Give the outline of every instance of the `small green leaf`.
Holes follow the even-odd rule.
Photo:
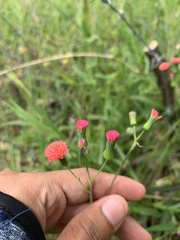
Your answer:
[[[168,231],[173,232],[171,231],[176,231],[176,227],[175,224],[174,224],[171,222],[164,224],[160,224],[147,228],[148,231],[166,231],[167,232]]]

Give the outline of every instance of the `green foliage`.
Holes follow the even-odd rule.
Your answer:
[[[166,110],[154,75],[149,69],[149,62],[143,51],[143,46],[128,28],[108,6],[100,1],[60,1],[56,0],[42,1],[28,0],[24,1],[0,0],[0,36],[0,71],[24,63],[28,63],[34,60],[67,53],[89,53],[89,57],[67,57],[51,61],[43,61],[17,70],[1,76],[0,83],[0,151],[1,155],[0,164],[1,169],[7,167],[19,171],[40,171],[53,170],[62,167],[58,164],[47,164],[44,155],[44,149],[54,139],[66,140],[70,148],[69,159],[71,168],[77,167],[78,152],[77,147],[78,135],[74,125],[77,119],[85,118],[90,122],[87,132],[88,146],[92,161],[91,166],[97,169],[103,162],[102,154],[105,147],[105,131],[115,128],[121,135],[115,146],[115,159],[106,165],[105,170],[109,172],[115,172],[130,147],[132,139],[126,132],[126,128],[130,126],[128,113],[132,110],[137,112],[137,131],[141,130],[143,125],[148,118],[152,108],[156,109],[161,113]],[[180,218],[179,209],[180,194],[179,135],[179,114],[180,98],[178,69],[176,69],[176,75],[172,83],[175,93],[175,105],[176,117],[172,123],[168,123],[168,118],[164,118],[155,124],[149,132],[144,134],[140,142],[143,148],[137,148],[129,158],[122,170],[122,174],[129,176],[143,183],[147,188],[147,197],[140,203],[130,203],[130,210],[140,223],[150,231],[156,240],[165,239],[178,239]],[[170,1],[166,0],[138,1],[112,1],[118,9],[122,9],[127,19],[143,37],[147,43],[154,39],[158,40],[160,49],[168,60],[179,53],[176,47],[180,36],[179,21],[180,16],[179,5],[179,0]],[[91,53],[111,54],[112,58],[96,57]]]

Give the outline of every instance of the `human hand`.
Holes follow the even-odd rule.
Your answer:
[[[139,225],[135,220],[128,216],[127,217],[128,206],[126,201],[138,201],[144,196],[145,192],[144,186],[127,177],[119,176],[114,183],[109,196],[104,195],[114,175],[101,172],[94,181],[93,194],[95,202],[91,204],[88,202],[89,196],[84,190],[77,180],[66,170],[62,170],[58,171],[39,173],[20,173],[7,171],[0,174],[0,183],[1,181],[0,191],[1,191],[14,197],[22,202],[28,207],[30,207],[42,226],[43,231],[54,233],[60,233],[58,240],[74,239],[83,240],[110,240],[113,235],[115,235],[123,240],[150,240],[152,239],[148,232]],[[85,169],[73,169],[74,173],[82,179],[80,180],[88,186],[88,181]],[[90,173],[92,177],[96,174],[96,170],[90,168]]]

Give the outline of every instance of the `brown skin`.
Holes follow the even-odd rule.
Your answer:
[[[50,233],[60,233],[58,240],[74,239],[83,240],[110,240],[114,234],[122,240],[150,240],[152,239],[149,233],[144,229],[133,219],[127,215],[128,209],[127,201],[137,201],[143,198],[145,193],[145,189],[143,185],[129,178],[121,176],[117,177],[114,183],[109,196],[105,196],[105,193],[113,178],[113,174],[104,173],[100,173],[94,182],[93,194],[95,202],[89,205],[89,197],[80,184],[66,169],[61,171],[57,171],[41,173],[20,173],[8,171],[2,172],[0,174],[0,191],[1,191],[14,197],[22,202],[28,207],[30,207],[42,226],[43,231]],[[88,186],[87,174],[85,169],[73,169],[73,172],[80,178],[82,182]],[[106,206],[106,212],[110,213],[110,220],[104,212],[103,207],[108,201],[111,201],[109,207]],[[90,168],[90,173],[92,177],[96,174],[96,170]]]

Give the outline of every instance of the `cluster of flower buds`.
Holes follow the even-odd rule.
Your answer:
[[[44,153],[47,158],[49,162],[60,160],[60,161],[63,165],[64,166],[68,167],[68,162],[65,157],[66,155],[69,151],[67,143],[63,141],[59,140],[60,141],[55,141],[50,144],[49,144]],[[79,134],[78,147],[79,151],[79,155],[80,165],[83,167],[87,167],[90,161],[89,161],[87,148],[88,144],[86,137],[86,130],[88,126],[88,121],[86,120],[79,120],[76,122],[76,126],[78,130]],[[119,132],[115,130],[111,130],[106,132],[106,147],[103,153],[103,156],[105,160],[112,160],[114,156],[114,149],[115,143],[120,134],[119,133]],[[162,118],[159,114],[155,109],[152,109],[150,116],[146,123],[143,125],[143,129],[147,131],[149,130],[154,123],[158,120]],[[133,129],[136,125],[137,124],[136,117],[137,116],[136,112],[132,111],[129,114],[130,123],[131,127],[129,129],[131,130],[131,134],[133,134]]]
[[[65,157],[66,155],[69,151],[67,143],[63,141],[59,140],[60,141],[55,141],[50,144],[49,144],[44,153],[48,160],[50,162],[59,160],[62,164],[62,165],[67,167],[68,166],[68,162],[66,158]],[[79,134],[79,139],[78,143],[79,155],[80,165],[83,167],[87,167],[90,161],[89,162],[87,146],[88,144],[86,136],[86,130],[88,126],[88,121],[86,120],[79,120],[76,122],[76,126],[78,130]],[[107,160],[112,160],[114,155],[114,146],[116,141],[120,134],[116,131],[115,130],[111,130],[107,132],[106,133],[106,138],[107,140],[106,147],[103,153],[103,157]]]
[[[146,123],[143,125],[143,129],[147,131],[149,130],[154,123],[158,120],[162,118],[162,116],[160,116],[158,112],[154,109],[152,109],[151,112],[150,116]],[[137,115],[136,112],[132,111],[130,113],[129,111],[130,126],[132,126],[132,127],[128,127],[127,129],[127,133],[131,135],[133,135],[133,130],[133,126],[136,126],[137,125],[137,121],[136,119]]]
[[[78,120],[76,124],[77,129],[78,127],[79,135],[78,147],[79,149],[79,155],[80,165],[83,166],[88,166],[89,162],[89,159],[87,155],[88,154],[87,147],[86,130],[88,126],[88,121],[86,120]],[[103,153],[103,158],[104,156],[105,160],[112,160],[114,155],[114,147],[116,139],[119,137],[119,133],[118,132],[114,130],[109,130],[111,131],[106,132],[106,140],[107,138],[106,148]]]
[[[147,122],[143,125],[143,129],[147,131],[151,128],[152,125],[158,120],[162,118],[162,116],[160,116],[158,112],[154,109],[152,109],[151,114]]]
[[[86,120],[79,120],[76,122],[76,126],[79,132],[79,139],[78,143],[79,153],[79,158],[80,164],[82,167],[87,166],[88,166],[89,163],[88,152],[87,148],[88,144],[86,136],[86,130],[88,126],[88,121]]]

